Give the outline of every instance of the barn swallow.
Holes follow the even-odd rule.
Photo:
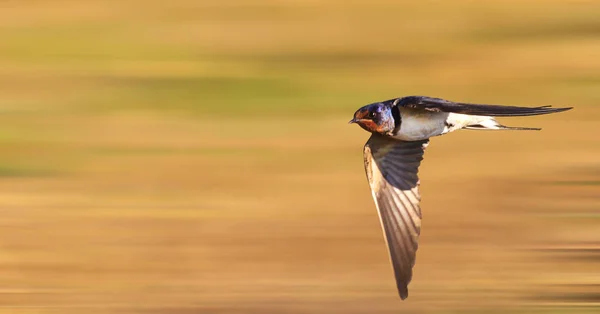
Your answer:
[[[349,123],[355,123],[372,134],[364,147],[364,164],[367,177],[379,216],[394,272],[399,295],[402,300],[408,298],[408,285],[412,278],[412,269],[414,265],[421,225],[421,217],[418,170],[430,137],[438,136],[461,129],[488,130],[541,130],[537,128],[511,127],[502,125],[496,121],[494,117],[526,116],[547,114],[565,111],[573,108],[529,107],[488,105],[461,103],[441,99],[422,96],[409,96],[366,105],[356,111],[353,118]]]

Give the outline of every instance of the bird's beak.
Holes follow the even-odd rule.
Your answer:
[[[351,119],[348,123],[349,124],[356,123],[358,120],[355,118]]]

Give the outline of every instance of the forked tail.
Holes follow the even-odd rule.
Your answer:
[[[487,119],[479,121],[475,123],[466,125],[463,129],[480,130],[537,130],[535,131],[541,130],[541,128],[519,127],[515,127],[505,126],[498,123],[495,119],[491,117],[487,117]]]

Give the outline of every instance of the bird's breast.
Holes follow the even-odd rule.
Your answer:
[[[444,134],[447,127],[446,122],[448,118],[448,113],[442,112],[433,112],[409,108],[400,108],[400,113],[401,121],[399,130],[392,136],[405,141],[413,141],[422,140],[439,135]]]

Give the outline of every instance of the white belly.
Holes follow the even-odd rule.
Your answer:
[[[400,108],[401,122],[400,129],[394,137],[406,141],[412,141],[421,140],[455,131],[474,124],[483,125],[491,124],[498,125],[492,117],[478,116],[441,112],[433,112],[422,110],[406,108]]]
[[[413,141],[426,139],[435,136],[443,134],[446,128],[446,121],[448,118],[449,113],[439,112],[431,112],[406,108],[400,108],[401,123],[399,131],[393,136],[396,138],[407,141]]]

